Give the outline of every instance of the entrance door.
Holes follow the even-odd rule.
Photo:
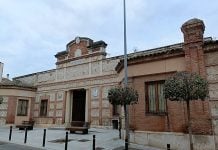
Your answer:
[[[86,97],[86,90],[82,89],[78,90],[73,90],[73,104],[72,117],[72,121],[85,121],[85,113]]]

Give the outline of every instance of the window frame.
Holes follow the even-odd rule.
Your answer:
[[[42,99],[40,102],[40,111],[39,116],[42,117],[47,117],[48,113],[48,99]],[[46,103],[46,107],[43,105],[45,105],[44,102]],[[43,110],[42,112],[42,109],[46,109],[46,111]],[[44,112],[45,112],[45,113],[44,114]]]
[[[29,101],[28,99],[18,99],[17,108],[17,116],[28,116]],[[22,108],[25,107],[24,105],[23,107],[24,103],[25,101],[26,103],[26,108],[23,108],[26,110],[24,112],[26,113],[22,113]]]
[[[162,111],[158,110],[160,109],[159,106],[159,97],[158,93],[159,93],[158,89],[158,85],[166,83],[165,82],[165,80],[160,80],[156,81],[149,81],[144,83],[145,99],[145,114],[147,115],[151,114],[149,115],[167,115],[167,101],[164,96],[165,103],[165,107],[164,109],[166,110]],[[149,92],[148,94],[149,90],[148,89],[149,85],[151,85],[154,84],[155,86],[155,111],[150,111],[149,104]]]

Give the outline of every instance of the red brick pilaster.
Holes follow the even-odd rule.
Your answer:
[[[183,49],[185,53],[186,69],[186,71],[193,72],[198,74],[205,78],[206,78],[206,69],[205,64],[203,46],[204,42],[203,33],[204,35],[205,26],[202,20],[196,19],[191,19],[183,24],[181,28],[182,31],[184,35],[184,42]],[[205,135],[208,134],[212,134],[212,123],[210,119],[211,118],[209,104],[209,100],[204,100],[206,101],[192,101],[190,104],[191,117],[192,127],[192,132],[195,134],[201,134]],[[185,126],[184,128],[186,132],[187,130],[187,126]],[[187,111],[184,111],[185,115],[187,115]],[[184,106],[184,110],[186,110],[186,106]],[[172,116],[171,119],[172,121]]]
[[[183,24],[181,28],[182,31],[184,35],[184,43],[183,47],[185,54],[186,66],[186,70],[192,72],[194,72],[201,75],[205,77],[206,73],[204,58],[203,45],[203,36],[205,28],[203,21],[198,19],[191,19]]]

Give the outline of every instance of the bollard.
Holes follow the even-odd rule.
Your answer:
[[[95,150],[95,135],[93,135],[93,150]]]
[[[119,139],[121,139],[121,128],[119,128]]]
[[[119,117],[119,137],[121,140],[121,127],[122,129],[121,124],[121,120],[122,122],[121,117]]]
[[[125,150],[128,150],[128,139],[125,139]]]
[[[45,143],[46,135],[46,129],[44,129],[43,140],[43,142],[42,146],[45,147]]]
[[[10,126],[9,139],[9,141],[11,141],[12,131],[12,126]]]
[[[167,144],[167,150],[170,150],[170,144]]]
[[[68,132],[66,132],[65,145],[65,150],[67,150],[68,144]]]
[[[25,134],[24,143],[26,143],[27,139],[27,128],[25,128]]]

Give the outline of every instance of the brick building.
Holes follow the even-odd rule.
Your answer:
[[[163,86],[164,80],[174,73],[180,71],[186,71],[195,72],[201,75],[207,79],[209,83],[210,98],[205,101],[193,101],[191,104],[191,111],[192,127],[194,135],[194,143],[195,149],[215,149],[215,145],[218,144],[217,133],[217,121],[218,115],[217,111],[218,89],[217,79],[218,69],[218,41],[208,38],[204,38],[203,35],[205,28],[203,21],[196,19],[191,19],[182,25],[181,29],[184,35],[184,43],[180,43],[163,47],[128,54],[128,79],[129,85],[136,89],[139,94],[139,103],[130,107],[130,126],[132,130],[130,134],[130,138],[132,142],[165,148],[169,142],[172,148],[185,150],[189,149],[188,144],[186,109],[186,105],[182,102],[173,102],[164,99],[163,90]],[[94,41],[85,37],[77,37],[66,45],[66,50],[60,52],[55,55],[57,59],[56,65],[56,69],[35,73],[14,78],[14,83],[18,81],[29,88],[35,89],[33,96],[31,99],[30,115],[25,119],[34,119],[38,125],[45,126],[67,126],[73,120],[78,120],[90,122],[92,126],[112,126],[112,123],[117,123],[121,109],[110,105],[107,99],[107,92],[111,87],[116,86],[122,83],[124,75],[123,64],[123,56],[119,56],[106,58],[106,48],[107,44],[103,41]],[[7,103],[17,108],[20,107],[17,103],[11,104]],[[8,97],[2,92],[0,92],[3,98]],[[15,120],[19,115],[15,112]],[[14,101],[19,101],[19,98],[15,98]],[[17,123],[15,122],[7,122],[6,118],[6,123]]]

